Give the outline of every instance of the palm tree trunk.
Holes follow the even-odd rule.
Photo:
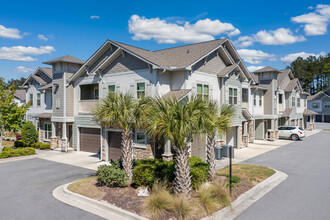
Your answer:
[[[216,146],[215,140],[213,136],[209,136],[208,134],[207,139],[207,162],[209,165],[209,179],[212,180],[215,178],[216,171],[215,156],[215,152],[214,150]]]
[[[176,151],[175,170],[176,168],[175,174],[174,187],[174,191],[178,194],[183,194],[188,195],[192,191],[191,184],[190,168],[188,158],[189,156],[188,147],[183,147],[181,148],[177,148]]]
[[[131,183],[132,179],[132,147],[131,136],[129,131],[124,131],[122,134],[122,150],[123,168],[125,172],[126,172],[128,177],[129,183]]]

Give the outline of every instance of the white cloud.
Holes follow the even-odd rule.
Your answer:
[[[310,56],[315,56],[317,57],[321,55],[324,56],[327,54],[325,52],[321,52],[320,54],[309,53],[303,52],[298,52],[300,53],[295,53],[289,54],[281,58],[281,62],[282,61],[286,64],[288,65],[297,58],[300,57],[304,58],[304,59]]]
[[[18,66],[18,67],[14,69],[14,71],[28,73],[26,72],[31,72],[35,70],[35,68],[22,66]]]
[[[260,50],[238,49],[237,51],[244,61],[251,64],[258,64],[262,63],[263,60],[268,60],[272,61],[276,60],[275,55],[266,53]]]
[[[314,11],[307,14],[299,15],[301,16],[292,17],[291,20],[292,22],[303,24],[305,34],[308,36],[317,35],[323,35],[327,33],[327,27],[330,21],[330,5],[326,5],[318,4],[315,8],[311,7],[307,8],[310,9],[315,9]]]
[[[6,28],[5,26],[1,25],[0,26],[0,37],[14,39],[20,39],[24,36],[20,35],[20,31],[18,29],[14,28]]]
[[[41,34],[39,34],[38,37],[39,41],[40,40],[48,41],[48,38]]]
[[[266,30],[260,31],[256,34],[254,36],[255,41],[262,43],[260,44],[269,45],[279,45],[290,44],[298,42],[305,41],[306,39],[305,37],[301,36],[296,36],[288,29],[283,28],[279,28],[279,29],[267,31]]]
[[[93,15],[89,17],[91,18],[89,19],[100,19],[100,16],[95,15]]]
[[[8,60],[21,61],[34,61],[38,59],[31,57],[32,56],[36,56],[46,54],[48,54],[55,51],[54,47],[50,46],[42,46],[38,48],[29,46],[28,47],[22,46],[15,46],[11,47],[0,47],[0,59]]]
[[[235,41],[233,42],[239,47],[246,47],[250,46],[254,44],[254,42],[258,42],[265,45],[279,45],[290,44],[298,42],[301,42],[306,40],[307,39],[303,36],[294,35],[291,31],[290,29],[280,28],[279,28],[275,30],[270,30],[268,31],[264,30],[257,32],[257,33],[250,36],[241,36]]]
[[[240,30],[236,28],[236,29],[228,33],[228,36],[235,36],[241,34]]]
[[[241,32],[230,23],[223,23],[219,20],[215,20],[207,19],[199,20],[193,24],[189,22],[185,22],[181,25],[176,22],[172,23],[167,22],[166,20],[162,20],[158,18],[150,18],[150,19],[136,15],[132,15],[129,21],[129,32],[135,36],[131,37],[135,40],[149,40],[153,39],[160,43],[169,43],[173,44],[178,42],[191,43],[199,42],[204,41],[213,40],[215,36],[222,34],[235,35],[239,34]]]
[[[247,69],[251,72],[253,72],[257,70],[266,67],[264,66],[255,66],[251,65],[253,66],[248,66]]]

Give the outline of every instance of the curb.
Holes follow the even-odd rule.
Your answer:
[[[79,208],[83,210],[99,216],[106,219],[117,220],[124,220],[128,219],[133,220],[148,220],[148,219],[131,212],[127,211],[115,206],[103,201],[100,201],[89,198],[70,191],[66,188],[73,182],[66,184],[62,185],[54,189],[52,193],[55,198],[60,201],[72,206]]]
[[[282,182],[288,177],[288,175],[280,171],[275,170],[276,172],[275,174],[258,184],[257,185],[238,197],[232,204],[232,205],[233,206],[224,208],[210,216],[205,217],[200,220],[213,220],[217,219],[230,220],[235,218],[265,195]]]

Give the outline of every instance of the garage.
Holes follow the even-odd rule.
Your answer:
[[[100,129],[92,128],[80,128],[80,151],[84,151],[94,153],[100,153]]]
[[[109,132],[108,133],[109,152],[109,160],[117,160],[121,158],[121,152],[122,132],[118,132],[111,131]]]
[[[330,123],[330,115],[324,115],[324,122],[326,122]]]
[[[315,121],[318,122],[322,122],[322,115],[316,115],[315,117]]]

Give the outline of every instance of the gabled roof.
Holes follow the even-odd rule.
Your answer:
[[[52,79],[53,75],[52,72],[52,68],[44,67],[40,67],[41,70],[45,73]]]
[[[46,82],[40,77],[34,74],[33,73],[32,78],[33,78],[42,85],[46,85]]]
[[[291,92],[297,84],[299,81],[297,78],[292,79],[294,80],[290,80],[290,81],[287,85],[284,90],[286,92]]]
[[[179,90],[174,90],[170,91],[164,95],[163,94],[162,98],[167,99],[171,99],[175,98],[175,99],[179,100],[186,96],[191,90],[192,89],[183,89]]]
[[[307,97],[307,100],[310,101],[314,100],[321,96],[321,95],[325,96],[330,97],[330,96],[325,93],[326,92],[321,91],[313,95]]]
[[[272,67],[268,66],[265,67],[260,69],[253,72],[255,73],[270,72],[280,72],[280,71]]]
[[[24,90],[16,90],[14,95],[15,97],[16,98],[21,100],[25,100],[26,98],[26,91]]]
[[[52,87],[52,83],[50,83],[40,88],[38,89],[40,90],[44,90],[53,88]]]
[[[281,116],[282,117],[289,117],[292,111],[292,109],[288,108],[287,109],[286,108]]]
[[[303,115],[314,115],[319,114],[315,112],[308,109],[304,109]]]
[[[237,67],[237,64],[234,64],[230,65],[226,67],[217,74],[217,76],[225,76],[229,73],[235,68]]]
[[[198,43],[176,47],[160,50],[155,51],[151,51],[144,49],[125,44],[117,41],[108,40],[95,52],[75,74],[69,80],[74,80],[78,77],[85,72],[85,68],[89,62],[96,59],[97,55],[104,52],[104,48],[113,46],[117,47],[121,50],[135,56],[140,59],[149,64],[152,68],[157,69],[162,69],[170,71],[185,70],[191,70],[194,65],[198,62],[205,58],[210,54],[223,47],[224,42],[229,42],[228,47],[233,47],[228,38],[223,38],[221,39]],[[244,73],[248,78],[253,80],[248,71],[242,62],[238,63],[240,69],[244,70]]]
[[[39,72],[40,71],[41,71],[46,74],[49,78],[50,79],[52,79],[52,70],[51,68],[43,67],[38,67],[33,74],[30,74],[28,78],[26,80],[22,85],[23,86],[32,78],[36,80],[39,84],[44,85],[48,84],[42,79],[42,78],[37,75]]]
[[[50,65],[54,63],[62,62],[75,63],[80,64],[84,64],[85,62],[85,61],[75,57],[68,55],[63,56],[58,58],[53,59],[43,62],[45,64],[50,64]]]

